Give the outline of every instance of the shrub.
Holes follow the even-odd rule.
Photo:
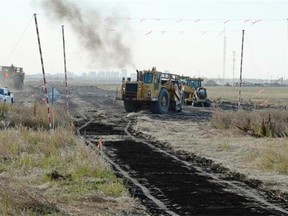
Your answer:
[[[267,110],[265,111],[254,111],[250,112],[240,111],[235,112],[231,111],[214,111],[211,122],[212,126],[216,128],[221,129],[237,128],[243,131],[256,137],[282,137],[288,135],[288,115],[287,111],[277,110]]]

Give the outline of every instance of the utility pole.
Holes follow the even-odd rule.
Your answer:
[[[66,55],[65,44],[64,29],[64,25],[62,25],[62,29],[63,43],[63,51],[64,61],[64,65],[65,81],[65,89],[66,105],[66,110],[68,114],[69,112],[68,96],[68,91],[67,76],[66,61]]]
[[[225,79],[225,74],[226,70],[225,72],[226,66],[226,38],[227,40],[226,35],[226,28],[225,26],[226,22],[224,22],[224,29],[223,33],[224,31],[223,46],[223,82]]]
[[[244,43],[244,36],[245,30],[242,30],[242,39],[241,52],[241,56],[240,71],[240,77],[239,86],[239,90],[238,105],[238,109],[240,108],[241,102],[241,95],[242,79],[242,71],[243,59]]]
[[[223,45],[223,81],[225,80],[226,72],[226,39],[227,41],[226,32],[226,23],[227,23],[231,20],[227,20],[225,21],[224,22],[224,28],[223,33],[224,37],[223,40],[224,38]]]
[[[41,64],[43,77],[44,89],[46,96],[46,101],[48,117],[48,121],[50,130],[52,130],[51,118],[50,111],[48,95],[48,91],[47,89],[45,73],[44,66],[42,51],[41,46],[40,39],[39,28],[38,30],[37,16],[35,12],[34,17],[35,23],[37,36],[39,49],[40,57]]]

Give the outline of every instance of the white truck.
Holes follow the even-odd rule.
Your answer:
[[[10,92],[7,87],[0,87],[0,103],[9,103],[13,104],[14,102],[14,97],[13,93]]]

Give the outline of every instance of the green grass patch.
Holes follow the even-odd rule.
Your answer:
[[[122,182],[114,181],[112,182],[107,183],[103,184],[100,184],[98,187],[98,189],[108,195],[110,195],[116,197],[120,196],[125,190],[126,192],[126,189],[123,184]]]

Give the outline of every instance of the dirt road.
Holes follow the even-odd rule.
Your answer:
[[[117,174],[124,178],[130,189],[131,195],[141,199],[142,203],[147,209],[148,214],[155,215],[216,215],[288,215],[288,205],[284,195],[281,199],[269,191],[275,192],[274,187],[278,187],[279,191],[283,191],[277,182],[267,189],[260,176],[261,181],[250,178],[249,173],[254,171],[246,167],[244,162],[239,162],[237,149],[228,154],[225,144],[217,142],[226,135],[208,126],[212,114],[210,110],[185,108],[183,113],[171,113],[164,115],[153,115],[147,111],[129,114],[124,112],[122,101],[116,101],[114,92],[101,89],[93,85],[88,86],[74,85],[69,87],[69,97],[70,111],[77,121],[82,136],[92,145],[96,145],[101,137],[103,141],[104,158],[109,161]],[[65,105],[64,97],[57,103]],[[285,188],[286,175],[281,186]],[[64,92],[60,85],[58,91]],[[246,138],[247,143],[251,138]]]

